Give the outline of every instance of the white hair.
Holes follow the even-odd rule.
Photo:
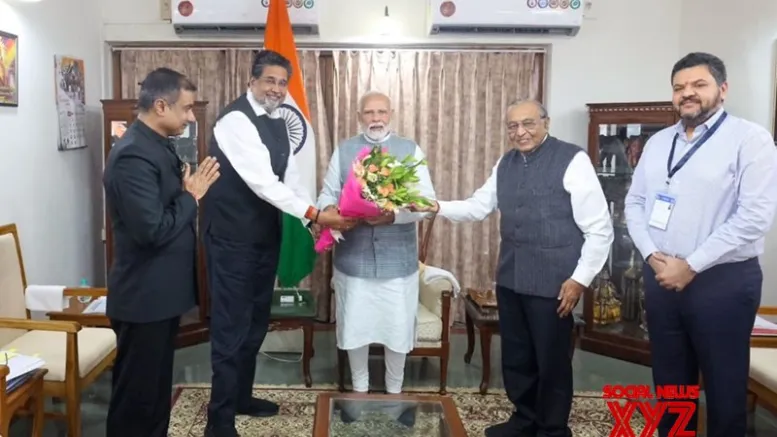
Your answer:
[[[513,109],[518,106],[528,103],[535,105],[538,109],[540,113],[540,118],[544,119],[548,117],[548,112],[544,105],[540,102],[536,100],[530,99],[518,99],[511,102],[506,109],[506,113],[508,113]]]
[[[358,105],[358,111],[361,112],[364,108],[365,102],[371,98],[376,97],[380,97],[384,98],[389,102],[389,106],[391,106],[391,101],[390,97],[386,94],[382,92],[376,90],[372,90],[367,92],[360,97]]]

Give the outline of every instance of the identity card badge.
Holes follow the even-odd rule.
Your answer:
[[[656,196],[649,222],[649,225],[660,230],[666,230],[673,210],[676,202],[675,198],[667,193],[658,193]]]

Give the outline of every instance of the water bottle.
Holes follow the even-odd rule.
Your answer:
[[[80,303],[87,304],[93,299],[89,296],[78,296],[78,298],[77,298]],[[90,287],[86,278],[82,278],[80,282],[79,288],[90,288]]]

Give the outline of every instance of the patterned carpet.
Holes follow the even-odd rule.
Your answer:
[[[263,419],[238,416],[237,427],[242,437],[312,437],[316,398],[319,393],[336,390],[334,386],[315,386],[309,389],[303,387],[257,386],[254,394],[280,403],[280,415]],[[483,436],[486,426],[506,420],[512,412],[512,406],[501,391],[496,391],[482,396],[473,389],[449,389],[449,395],[456,403],[460,417],[470,437]],[[206,419],[206,412],[210,389],[208,385],[184,385],[176,389],[169,432],[169,437],[203,437]],[[361,437],[377,435],[365,429],[382,422],[384,428],[380,435],[388,433],[393,437],[441,437],[440,425],[436,415],[425,415],[419,411],[413,428],[409,428],[395,421],[376,417],[374,413],[363,414],[359,421],[345,425],[337,419],[338,436]],[[605,401],[601,399],[599,393],[579,392],[575,394],[570,423],[574,437],[608,437],[613,427],[613,420]],[[644,425],[642,417],[636,414],[632,421],[632,429],[639,433]],[[410,389],[407,393],[435,394],[433,389]]]

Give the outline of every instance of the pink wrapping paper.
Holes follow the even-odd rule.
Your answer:
[[[382,213],[381,209],[371,201],[364,199],[362,195],[362,187],[351,169],[345,182],[338,202],[338,206],[341,216],[352,218],[369,218],[378,216]],[[328,251],[337,243],[331,229],[327,228],[321,232],[319,239],[315,242],[315,249],[317,253],[322,253]],[[370,154],[372,147],[366,147],[360,151],[354,162],[360,161]]]

